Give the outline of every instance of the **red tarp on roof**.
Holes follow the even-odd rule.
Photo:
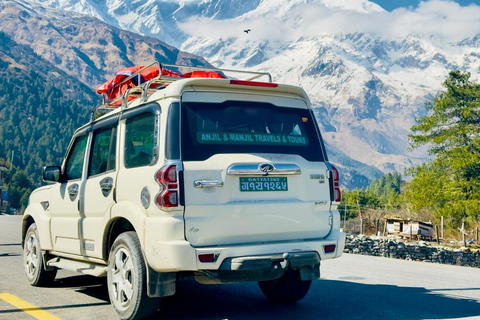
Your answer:
[[[122,82],[126,79],[142,69],[146,66],[135,66],[120,70],[113,78],[96,88],[96,92],[101,94],[105,93],[109,101],[113,100],[124,93],[130,88],[136,87],[140,84],[157,77],[159,73],[159,66],[152,66],[140,72],[140,77],[136,76],[123,83]],[[208,71],[195,71],[183,74],[179,74],[168,69],[162,69],[162,75],[166,76],[184,78],[224,78],[226,77],[216,72]],[[112,105],[120,105],[122,101],[117,101]],[[134,97],[129,98],[134,100]],[[119,86],[120,82],[123,84]]]
[[[216,72],[210,71],[199,71],[198,70],[191,72],[182,74],[181,77],[188,78],[219,78],[223,79],[226,77],[221,74]]]

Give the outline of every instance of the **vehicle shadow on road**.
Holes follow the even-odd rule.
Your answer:
[[[7,257],[20,256],[20,254],[15,254],[7,253],[3,253],[5,254],[0,254],[0,257]]]
[[[3,251],[19,251],[14,247],[19,247],[22,245],[19,243],[3,243],[5,244],[0,244],[0,250]],[[9,257],[20,256],[21,254],[17,252],[9,252],[3,253],[4,252],[0,253],[0,257]]]
[[[432,292],[424,288],[366,284],[345,281],[321,280],[314,282],[308,295],[301,301],[293,305],[277,305],[267,301],[256,284],[249,283],[233,285],[201,285],[192,281],[181,283],[175,296],[163,299],[160,312],[151,319],[285,319],[398,319],[445,319],[476,316],[480,314],[480,301],[460,298]],[[480,290],[479,286],[470,290]]]
[[[91,276],[81,275],[76,276],[64,277],[63,278],[57,277],[52,287],[61,288],[68,288],[92,297],[109,303],[108,291],[106,283],[106,277],[101,277],[99,278]]]
[[[163,298],[159,311],[150,319],[216,319],[320,319],[396,319],[400,320],[423,319],[449,319],[480,316],[480,301],[451,295],[452,292],[463,289],[439,288],[433,292],[424,288],[387,285],[364,284],[356,282],[323,279],[314,282],[308,295],[301,301],[292,305],[276,305],[266,300],[257,285],[253,283],[214,285],[202,285],[192,280],[178,281],[177,292],[174,296]],[[69,288],[109,304],[106,279],[81,275],[56,279],[54,287]],[[480,291],[480,287],[471,287],[463,290]]]

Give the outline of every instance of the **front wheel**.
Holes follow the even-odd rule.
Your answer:
[[[266,281],[259,281],[259,287],[267,299],[273,302],[285,304],[294,303],[304,298],[311,286],[311,280],[307,281],[302,281],[300,277],[300,272],[297,270],[288,269],[280,279]]]
[[[28,229],[24,241],[23,256],[24,266],[26,274],[27,279],[30,284],[34,286],[47,286],[52,284],[56,276],[57,270],[48,271],[44,269],[42,252],[40,244],[38,232],[37,227],[34,222]]]
[[[159,299],[151,298],[147,297],[147,289],[146,266],[142,255],[140,243],[135,232],[125,232],[118,236],[110,250],[107,274],[108,291],[111,303],[113,307],[121,319],[129,319],[127,320],[141,319],[150,315],[155,312],[158,306]]]

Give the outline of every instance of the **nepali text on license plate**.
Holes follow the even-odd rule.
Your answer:
[[[257,191],[288,191],[288,185],[286,177],[240,177],[240,191],[244,192]]]

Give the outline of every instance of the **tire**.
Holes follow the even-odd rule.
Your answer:
[[[294,303],[304,298],[310,289],[311,284],[311,280],[307,281],[301,281],[299,270],[288,269],[280,279],[265,281],[259,281],[258,283],[261,290],[267,299],[275,303],[288,304]]]
[[[38,232],[35,222],[28,229],[24,238],[23,259],[26,276],[29,283],[33,286],[48,286],[52,284],[56,276],[57,270],[47,271],[44,268],[44,263],[42,254],[41,245],[39,239]]]
[[[112,306],[121,319],[135,320],[147,317],[154,313],[157,309],[160,299],[158,298],[149,298],[147,295],[147,286],[146,268],[141,249],[141,245],[135,232],[130,231],[121,234],[117,237],[112,246],[109,255],[109,259],[107,273],[107,282],[109,295]]]

